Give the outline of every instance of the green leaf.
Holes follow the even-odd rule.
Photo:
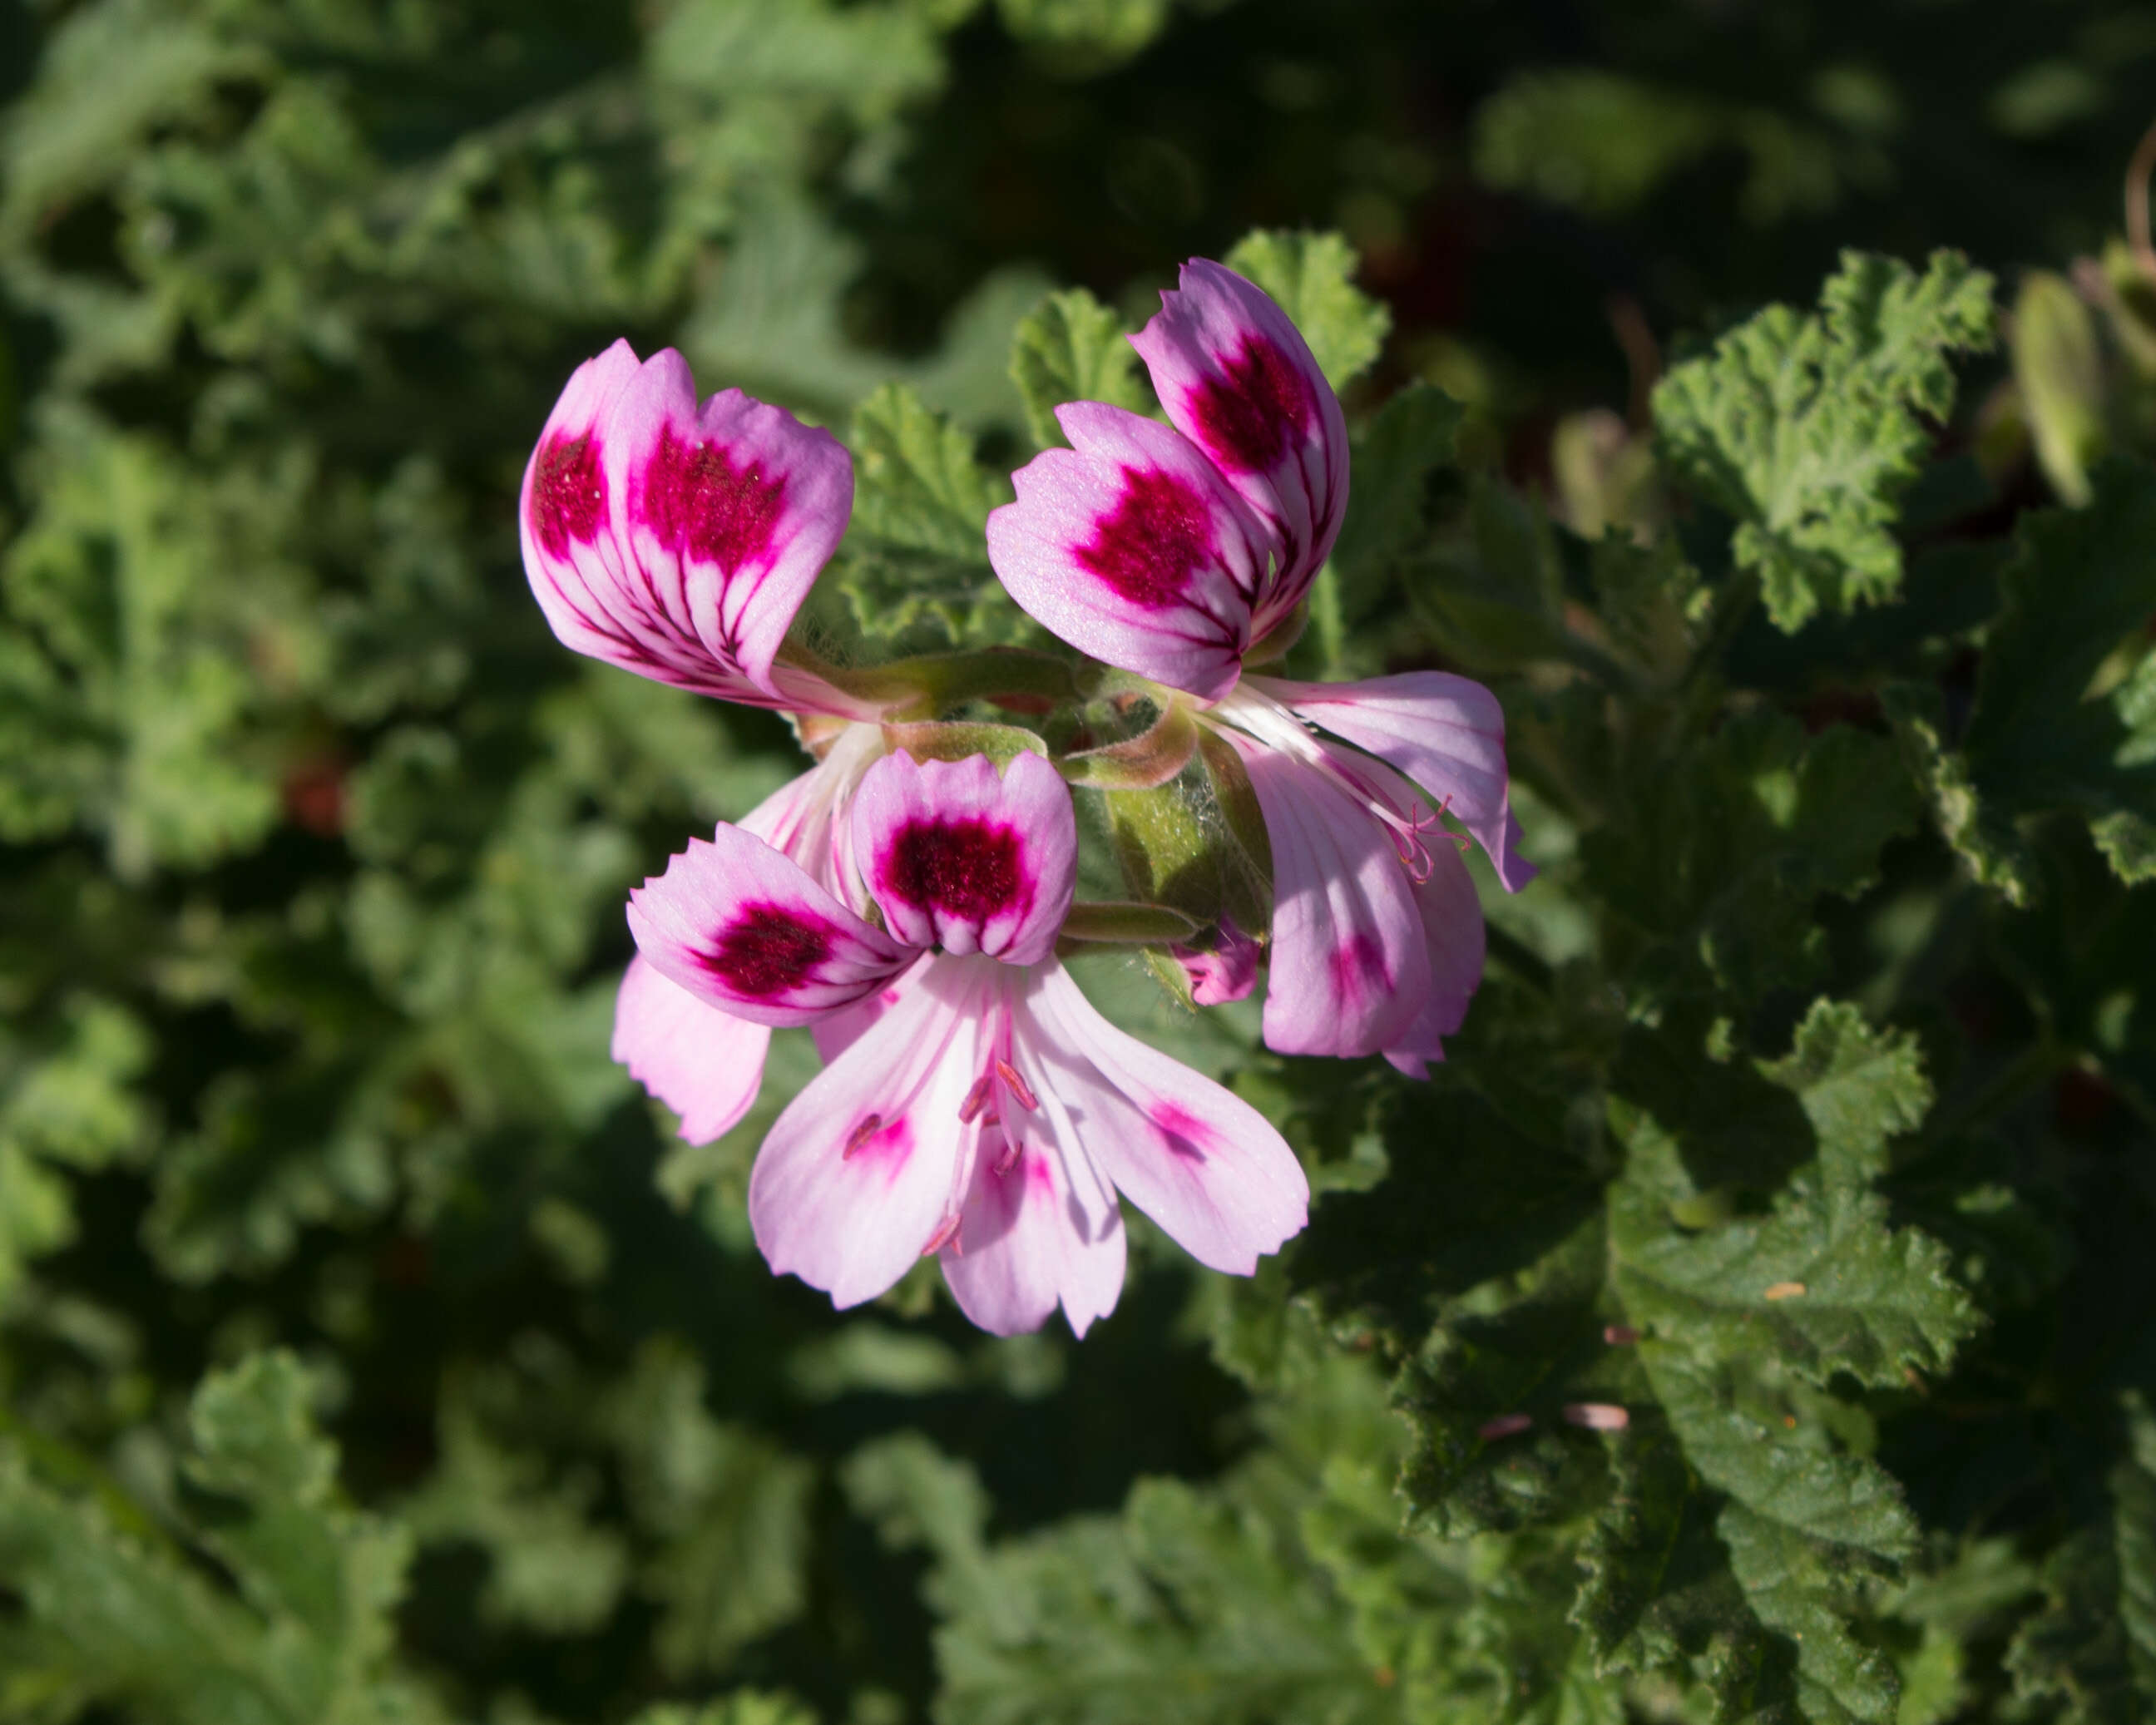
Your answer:
[[[1055,408],[1072,402],[1097,402],[1140,412],[1148,398],[1137,371],[1137,358],[1121,318],[1082,288],[1055,292],[1019,323],[1012,343],[1011,374],[1024,402],[1028,424],[1035,444],[1045,449],[1065,443],[1054,416]]]
[[[745,1690],[734,1692],[722,1699],[696,1706],[667,1703],[648,1708],[636,1714],[630,1725],[819,1725],[814,1712],[783,1694]]]
[[[2156,877],[2156,661],[2141,634],[2156,602],[2156,476],[2143,467],[2111,463],[2096,472],[2093,501],[2086,510],[2041,511],[2024,518],[2018,555],[2002,577],[2002,609],[1989,632],[1963,749],[1968,780],[1984,815],[1994,823],[2050,809],[2071,809],[2083,818],[2118,876],[2131,884]]]
[[[1902,557],[1892,533],[1897,498],[1915,476],[1930,439],[1924,421],[1944,418],[1953,402],[1953,352],[1984,350],[1992,340],[1991,280],[1955,254],[1938,253],[1922,277],[1893,260],[1851,253],[1823,290],[1819,312],[1809,315],[1773,305],[1719,341],[1711,353],[1674,367],[1655,391],[1654,408],[1662,457],[1686,484],[1737,519],[1733,550],[1738,566],[1758,574],[1772,619],[1793,633],[1821,608],[1841,611],[1893,598],[1902,585]]]
[[[1718,149],[1743,154],[1750,167],[1741,207],[1748,218],[1764,224],[1794,211],[1824,209],[1835,203],[1842,175],[1830,136],[1763,106],[1738,106],[1601,70],[1532,70],[1519,74],[1485,100],[1475,116],[1474,160],[1477,177],[1486,183],[1608,217],[1631,211],[1690,163]]]
[[[639,1585],[662,1609],[654,1645],[661,1666],[676,1677],[724,1668],[741,1648],[795,1620],[806,1604],[809,1502],[816,1481],[814,1466],[746,1427],[714,1420],[703,1407],[704,1377],[700,1364],[677,1346],[655,1341],[640,1352],[634,1372],[603,1416],[623,1457],[634,1514],[644,1530],[664,1543],[639,1578]]]
[[[213,1499],[187,1520],[186,1537],[214,1558],[237,1589],[218,1584],[203,1568],[116,1527],[100,1503],[69,1499],[36,1478],[14,1445],[0,1449],[0,1577],[26,1609],[5,1632],[10,1695],[42,1697],[64,1717],[94,1704],[172,1725],[311,1725],[324,1719],[413,1725],[442,1717],[422,1689],[389,1661],[409,1542],[401,1531],[344,1507],[335,1491],[336,1453],[309,1419],[307,1376],[291,1355],[272,1353],[205,1379],[193,1403],[187,1476]]]
[[[1455,435],[1465,413],[1460,405],[1437,389],[1417,382],[1389,398],[1354,444],[1349,506],[1331,561],[1339,579],[1343,621],[1353,625],[1368,614],[1404,559],[1422,548],[1425,528],[1427,486],[1432,472],[1454,461]]]
[[[1300,330],[1329,382],[1338,390],[1377,358],[1392,323],[1389,309],[1352,285],[1358,259],[1344,238],[1335,233],[1259,230],[1240,239],[1222,261],[1271,295]]]
[[[148,1143],[151,1112],[134,1086],[151,1060],[153,1045],[146,1031],[133,1015],[110,1002],[76,995],[60,1004],[38,1032],[0,1033],[0,1300],[12,1292],[26,1262],[68,1243],[74,1235],[73,1205],[64,1170],[99,1168]]]
[[[474,1398],[462,1384],[453,1384],[444,1393],[437,1418],[439,1461],[423,1489],[403,1504],[400,1519],[423,1545],[469,1543],[485,1551],[490,1569],[478,1603],[481,1620],[495,1626],[521,1626],[557,1637],[590,1634],[610,1617],[628,1580],[629,1553],[621,1535],[593,1517],[601,1481],[588,1470],[550,1484],[544,1456],[506,1445],[485,1427]]]
[[[1163,30],[1169,14],[1168,0],[998,0],[999,16],[1010,34],[1038,51],[1057,70],[1071,76],[1096,74],[1122,64],[1144,49]]]
[[[925,404],[908,385],[888,383],[855,409],[850,439],[855,459],[856,485],[853,523],[841,555],[840,580],[860,630],[886,649],[980,646],[1015,640],[1029,634],[1029,622],[1009,601],[988,562],[983,527],[989,510],[1011,495],[1007,483],[977,463],[973,439]]]

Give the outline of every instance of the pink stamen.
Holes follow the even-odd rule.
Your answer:
[[[880,1113],[871,1113],[863,1117],[855,1127],[847,1139],[842,1152],[842,1160],[852,1158],[882,1127],[885,1121]]]
[[[1022,1153],[1022,1142],[1015,1137],[1008,1139],[1004,1150],[993,1166],[993,1172],[999,1177],[1007,1176],[1017,1164]]]
[[[1518,1434],[1531,1429],[1534,1422],[1532,1417],[1524,1414],[1514,1413],[1493,1418],[1478,1428],[1477,1435],[1481,1441],[1491,1442]]]
[[[957,1240],[962,1219],[959,1214],[952,1214],[942,1222],[922,1248],[921,1255],[925,1257],[936,1255],[947,1245],[952,1246],[955,1255],[963,1256],[963,1246]]]
[[[964,1098],[959,1111],[959,1117],[963,1122],[970,1123],[978,1117],[988,1105],[993,1090],[993,1077],[988,1075],[984,1075],[975,1082]]]
[[[998,1057],[994,1063],[995,1074],[1021,1106],[1029,1111],[1037,1110],[1040,1105],[1038,1097],[1009,1060]]]

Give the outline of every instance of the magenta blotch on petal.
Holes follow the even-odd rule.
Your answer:
[[[1018,499],[991,513],[987,528],[990,561],[1012,598],[1056,635],[1096,658],[1210,701],[1232,686],[1250,642],[1253,608],[1277,550],[1277,542],[1200,449],[1171,429],[1109,405],[1079,402],[1057,410],[1073,448],[1045,451],[1014,476]]]
[[[1217,262],[1200,259],[1184,264],[1177,289],[1162,295],[1162,310],[1131,341],[1145,362],[1171,424],[1203,449],[1253,510],[1274,526],[1282,547],[1279,563],[1255,598],[1256,634],[1262,635],[1298,604],[1332,547],[1346,511],[1350,463],[1344,418],[1336,395],[1294,323],[1263,290]]]
[[[1060,776],[1044,757],[1028,752],[1017,755],[1000,775],[988,757],[917,762],[902,753],[886,757],[865,773],[852,803],[854,857],[893,937],[906,945],[962,955],[978,952],[1019,966],[1035,963],[1049,953],[1070,904],[1075,880],[1076,836],[1070,793]]]
[[[958,1215],[983,1126],[961,1119],[962,1103],[983,1060],[993,968],[940,960],[931,964],[897,1003],[832,1061],[782,1113],[765,1140],[752,1172],[747,1204],[755,1239],[774,1273],[797,1275],[844,1308],[882,1293],[910,1269],[932,1240]]]
[[[1280,1052],[1353,1056],[1379,1052],[1402,1036],[1421,1010],[1430,989],[1430,961],[1412,882],[1387,827],[1317,764],[1237,737],[1235,740],[1263,816],[1272,855],[1275,902],[1269,980],[1263,1018],[1265,1045]]]
[[[1223,1088],[1109,1024],[1087,1001],[1067,972],[1058,963],[1036,970],[1019,1013],[1018,1057],[1043,1106],[1027,1127],[1060,1150],[1066,1167],[1082,1156],[1199,1262],[1229,1273],[1246,1274],[1306,1224],[1309,1186],[1288,1145],[1255,1109]]]
[[[721,824],[710,842],[695,840],[657,876],[631,894],[629,922],[642,954],[673,983],[726,1012],[770,1024],[802,1024],[875,993],[911,963],[914,955],[844,906],[791,860],[752,834]]]
[[[732,389],[698,403],[686,362],[669,349],[641,363],[624,341],[577,370],[543,429],[525,477],[520,516],[525,566],[534,594],[558,638],[572,649],[664,682],[739,701],[845,712],[850,705],[814,678],[775,670],[775,656],[795,614],[846,527],[853,497],[851,461],[834,437]]]

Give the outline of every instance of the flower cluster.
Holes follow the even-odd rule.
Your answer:
[[[994,698],[1018,655],[983,654],[972,672],[840,674],[788,639],[797,612],[847,527],[854,485],[849,455],[833,437],[731,389],[699,405],[685,363],[670,350],[643,362],[622,342],[575,373],[542,433],[525,477],[520,528],[533,593],[565,645],[670,685],[790,713],[816,764],[757,809],[690,847],[630,896],[637,952],[619,992],[613,1052],[703,1142],[731,1128],[756,1099],[772,1026],[810,1026],[826,1067],[780,1115],[760,1150],[748,1192],[753,1233],[767,1260],[849,1306],[879,1295],[930,1253],[971,1319],[1000,1334],[1035,1327],[1060,1304],[1077,1334],[1114,1307],[1125,1268],[1120,1194],[1209,1267],[1245,1275],[1305,1224],[1309,1189],[1290,1147],[1248,1103],[1113,1026],[1088,1003],[1058,956],[1075,940],[1150,941],[1179,959],[1197,1006],[1242,999],[1265,970],[1264,1040],[1286,1054],[1384,1056],[1419,1077],[1461,1022],[1483,968],[1484,923],[1447,816],[1483,847],[1507,890],[1530,877],[1508,807],[1502,711],[1481,685],[1435,670],[1322,685],[1262,674],[1291,645],[1346,510],[1350,463],[1342,409],[1293,322],[1258,288],[1217,264],[1194,259],[1134,345],[1149,370],[1168,424],[1093,402],[1059,409],[1069,446],[1034,458],[986,528],[990,563],[1016,603],[1086,659],[1080,680],[1158,714],[1141,745],[1059,758],[1032,732],[951,722],[957,707]],[[1079,842],[1070,783],[1098,783],[1104,754],[1163,796],[1194,771],[1255,815],[1269,910],[1246,928],[1223,906],[1209,928],[1163,906],[1073,905]]]

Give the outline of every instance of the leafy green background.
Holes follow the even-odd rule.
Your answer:
[[[1257,0],[6,0],[0,36],[0,1721],[665,1725],[1459,1721],[2137,1722],[2156,1701],[2156,277],[2119,240],[2119,186],[2156,69],[2156,7],[2105,0],[1695,4]],[[1198,1274],[1142,1224],[1122,1307],[1091,1337],[980,1337],[924,1276],[847,1317],[756,1259],[741,1204],[755,1137],[814,1059],[782,1034],[758,1114],[717,1146],[690,1147],[605,1056],[626,887],[797,769],[785,728],[576,660],[548,637],[518,570],[512,500],[531,440],[570,367],[620,334],[845,430],[862,479],[855,526],[803,626],[839,658],[1031,639],[987,569],[978,525],[1070,395],[1150,404],[1119,337],[1196,253],[1230,257],[1302,320],[1355,427],[1354,503],[1295,667],[1318,677],[1442,665],[1487,679],[1503,697],[1535,885],[1491,898],[1490,973],[1432,1082],[1257,1050],[1252,1012],[1180,1015],[1132,961],[1090,963],[1095,997],[1279,1121],[1322,1193],[1309,1233],[1248,1284]],[[1204,838],[1119,802],[1113,826],[1138,848]]]

